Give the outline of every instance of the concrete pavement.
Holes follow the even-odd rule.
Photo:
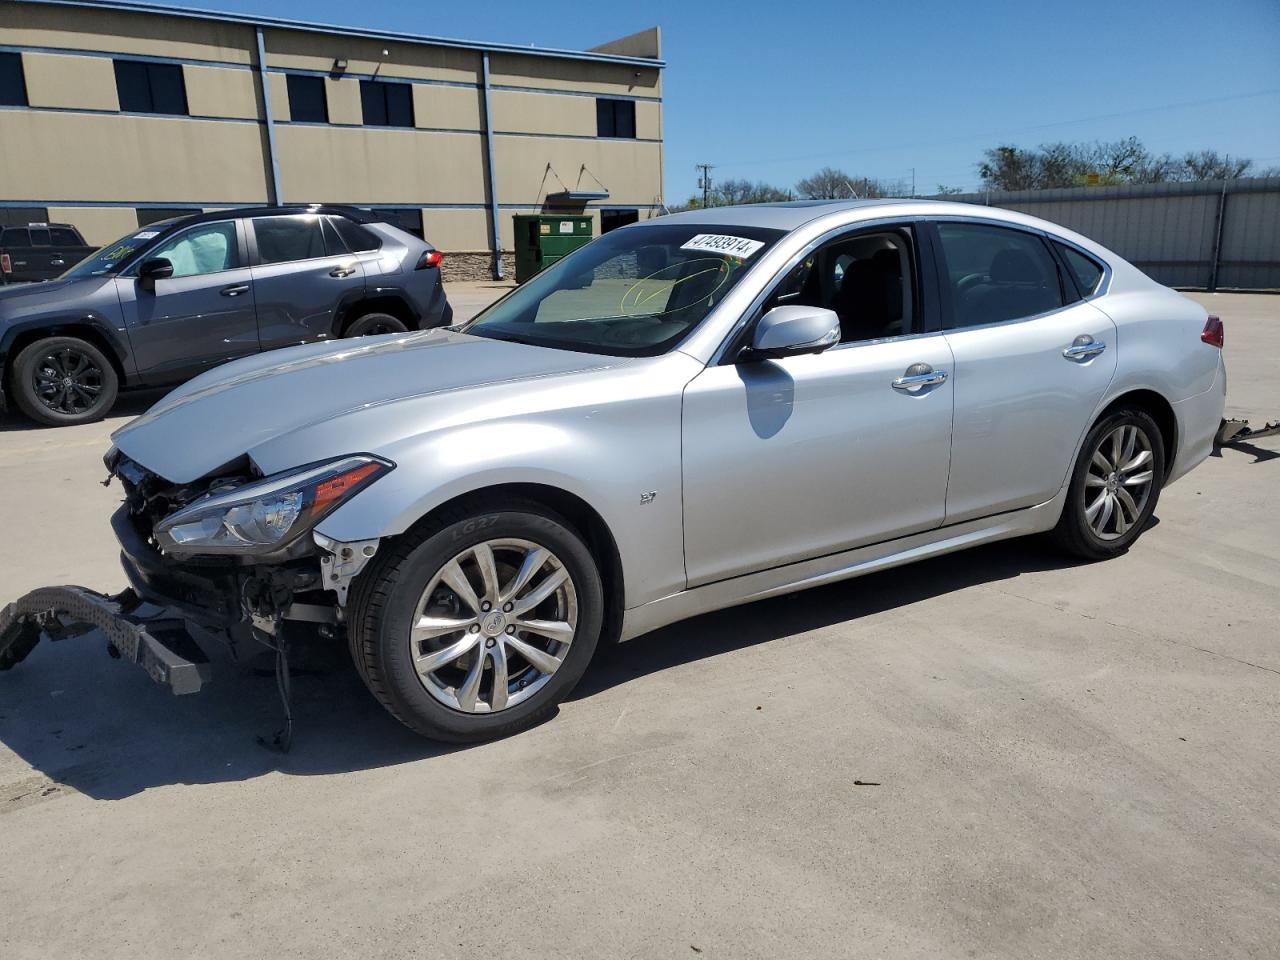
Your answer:
[[[372,702],[345,660],[296,678],[297,746],[284,758],[254,744],[279,721],[272,677],[223,675],[200,697],[173,699],[87,638],[42,646],[0,683],[0,958],[72,957],[807,957],[1274,957],[1280,929],[1280,438],[1217,455],[1162,495],[1157,522],[1128,555],[1102,565],[1069,565],[1031,541],[1000,544],[682,623],[622,647],[596,665],[554,721],[502,743],[445,750],[413,737]],[[122,586],[106,521],[119,493],[96,485],[111,423],[50,432],[0,420],[0,603],[42,583],[77,582],[100,589]],[[1230,416],[1279,417],[1280,296],[1199,296],[1226,320]]]

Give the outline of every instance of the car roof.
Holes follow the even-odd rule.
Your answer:
[[[978,216],[987,219],[1040,227],[1053,226],[1020,213],[990,206],[947,201],[887,198],[856,200],[805,200],[706,208],[673,214],[645,223],[680,222],[716,224],[723,226],[741,225],[779,229],[789,231],[826,216],[844,213],[858,215],[847,217],[850,221],[900,217]]]
[[[369,211],[352,206],[336,204],[291,204],[286,205],[233,208],[214,211],[194,213],[188,216],[174,218],[156,222],[165,226],[179,224],[185,226],[205,222],[225,220],[229,217],[255,217],[302,214],[328,214],[339,215],[359,223],[375,223],[383,221]]]

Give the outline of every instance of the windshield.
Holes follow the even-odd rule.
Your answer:
[[[570,350],[618,356],[654,356],[665,352],[690,333],[727,294],[767,248],[784,235],[784,231],[763,228],[672,222],[625,228],[610,232],[553,265],[475,318],[463,331],[473,335]]]
[[[165,225],[161,224],[153,227],[137,230],[122,238],[97,250],[62,274],[62,278],[81,278],[99,276],[113,273],[136,252],[144,247],[162,232]]]

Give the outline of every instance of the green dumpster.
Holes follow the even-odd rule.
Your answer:
[[[514,215],[516,283],[523,283],[548,266],[589,242],[592,238],[592,217],[586,216],[536,215]]]

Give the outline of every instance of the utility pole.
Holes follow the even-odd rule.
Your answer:
[[[913,199],[916,195],[916,171],[913,166],[911,169],[911,196]]]
[[[703,209],[707,208],[709,204],[709,199],[712,182],[710,172],[714,165],[705,163],[695,164],[695,168],[703,171],[697,184],[703,190]]]

